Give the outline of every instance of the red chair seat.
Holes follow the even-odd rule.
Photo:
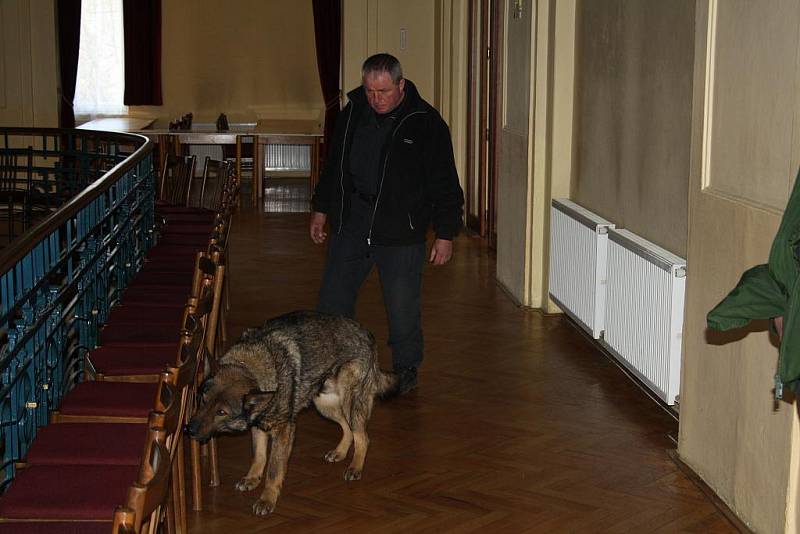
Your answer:
[[[198,249],[205,248],[209,240],[210,235],[210,231],[206,232],[206,233],[194,235],[182,235],[184,234],[173,235],[169,234],[163,235],[159,238],[159,246],[185,246],[194,247]]]
[[[192,249],[193,254],[176,255],[163,254],[148,258],[145,262],[140,272],[169,272],[182,273],[192,277],[195,268],[196,258],[196,250]]]
[[[100,333],[100,346],[134,346],[138,347],[147,346],[166,345],[173,346],[177,344],[181,325],[168,323],[146,324],[118,324],[114,323],[105,326]]]
[[[107,466],[65,465],[67,466],[33,466],[20,470],[8,491],[0,500],[0,517],[11,519],[103,520],[112,519],[116,507],[125,503],[128,488],[137,478],[139,467],[127,465],[123,466]]]
[[[156,201],[155,203],[158,214],[202,214],[210,211],[204,208],[181,206],[170,204],[164,201]]]
[[[178,259],[182,261],[190,259],[193,263],[196,258],[197,253],[206,249],[207,242],[203,246],[191,245],[182,245],[178,246],[170,245],[163,245],[160,243],[148,251],[145,263],[153,261],[165,259],[171,261]]]
[[[176,222],[169,224],[161,230],[162,235],[173,235],[202,236],[206,238],[210,235],[212,228],[211,224],[195,224],[184,222]]]
[[[145,424],[103,423],[59,423],[40,428],[25,458],[29,465],[139,465],[141,459],[142,447],[147,435],[147,430]]]
[[[59,411],[62,415],[79,416],[126,417],[137,417],[146,418],[155,403],[158,383],[150,383],[106,382],[100,381],[87,381],[78,385],[64,397]]]
[[[163,218],[166,220],[168,225],[176,223],[199,225],[205,226],[209,228],[214,224],[216,217],[216,212],[207,211],[202,213],[169,213],[163,214]]]
[[[184,306],[164,307],[158,307],[146,305],[120,305],[112,308],[107,321],[108,325],[135,325],[169,323],[175,326],[176,330],[180,328],[183,315]]]
[[[123,292],[121,297],[123,305],[146,305],[156,307],[169,307],[173,308],[177,306],[181,307],[185,306],[189,296],[190,288],[175,288],[154,290],[152,287],[141,286],[128,288]]]
[[[145,286],[170,287],[191,287],[192,277],[192,272],[187,273],[175,272],[162,272],[149,270],[137,273],[129,287]]]
[[[177,333],[172,343],[168,345],[146,347],[128,346],[105,346],[93,350],[87,355],[95,372],[108,376],[154,375],[160,373],[169,364],[175,364],[177,359]]]
[[[68,521],[64,522],[56,521],[35,521],[31,522],[19,521],[7,521],[5,522],[0,522],[0,534],[108,534],[112,528],[112,522],[96,521]]]

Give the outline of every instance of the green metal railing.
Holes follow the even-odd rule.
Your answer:
[[[47,424],[49,411],[57,409],[65,393],[83,379],[85,352],[96,345],[98,328],[106,319],[110,306],[140,266],[153,238],[154,214],[153,146],[146,138],[138,135],[77,130],[0,128],[0,153],[26,150],[26,167],[32,170],[25,186],[36,191],[38,205],[48,206],[35,217],[27,217],[28,227],[0,251],[0,449],[0,488],[8,484],[15,475],[15,463],[24,457],[39,427]]]

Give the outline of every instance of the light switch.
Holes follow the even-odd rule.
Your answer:
[[[406,49],[407,37],[407,33],[405,28],[401,28],[400,31],[400,50],[404,50]]]

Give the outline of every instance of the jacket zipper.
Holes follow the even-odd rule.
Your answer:
[[[343,223],[344,197],[345,194],[343,180],[343,167],[346,149],[343,145],[342,150],[342,154],[340,162],[340,188],[341,192],[340,213],[337,234],[341,233]],[[351,106],[348,116],[344,136],[343,142],[346,143],[347,137],[349,130],[349,126],[353,111],[353,107]]]
[[[368,246],[371,246],[371,239],[374,222],[377,209],[380,199],[390,152],[391,150],[387,149],[378,190],[373,209],[370,226],[367,239]],[[397,132],[406,120],[412,116],[418,114],[423,114],[428,113],[425,111],[416,111],[405,116],[393,131],[390,140],[390,145],[393,140]],[[409,216],[409,223],[410,221],[410,214]]]

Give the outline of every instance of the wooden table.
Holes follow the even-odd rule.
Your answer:
[[[263,164],[266,145],[274,144],[307,145],[311,147],[310,187],[312,191],[319,179],[319,160],[322,137],[321,124],[317,121],[276,119],[258,120],[254,126],[245,127],[234,124],[229,131],[215,131],[211,125],[206,127],[198,124],[194,130],[173,130],[153,128],[156,119],[128,118],[103,118],[84,123],[78,128],[106,131],[122,131],[143,134],[158,144],[159,150],[159,161],[163,162],[169,151],[179,152],[182,145],[236,145],[236,175],[241,177],[242,144],[252,143],[254,147],[253,154],[253,187],[252,202],[255,206],[263,195]]]
[[[319,179],[320,144],[322,140],[321,125],[316,121],[284,120],[259,120],[252,135],[254,142],[254,189],[258,193],[251,195],[254,206],[263,197],[263,190],[264,168],[263,161],[266,145],[275,144],[298,145],[309,145],[311,150],[310,159],[309,182],[310,191],[313,191]],[[242,136],[237,139],[237,166],[240,159]]]

